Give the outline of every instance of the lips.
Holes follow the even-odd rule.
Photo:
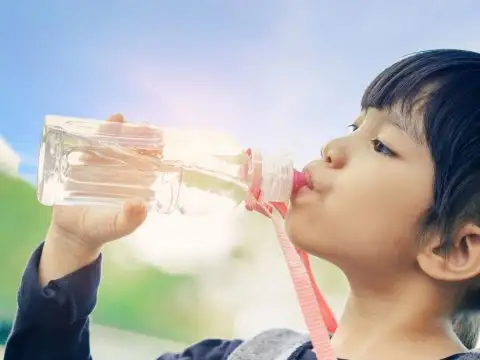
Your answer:
[[[311,193],[313,189],[311,178],[311,174],[307,171],[303,170],[305,171],[299,172],[295,171],[294,175],[294,179],[291,200],[294,201],[298,199],[296,198],[303,197],[307,193]]]
[[[313,182],[312,181],[312,177],[310,171],[308,169],[304,169],[303,172],[305,176],[305,186],[309,188],[310,190],[314,190]]]

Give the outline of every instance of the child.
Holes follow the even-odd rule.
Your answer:
[[[385,70],[369,85],[361,101],[361,112],[350,126],[352,133],[333,140],[322,149],[321,159],[312,161],[305,169],[311,186],[303,188],[293,200],[286,222],[288,232],[295,245],[338,266],[348,278],[351,292],[337,331],[331,340],[337,358],[356,360],[395,360],[480,359],[480,355],[467,351],[475,346],[479,329],[473,314],[480,305],[480,53],[455,50],[437,50],[419,53],[404,59]],[[146,216],[145,206],[140,201],[130,201],[119,211],[93,207],[56,207],[45,242],[34,253],[25,271],[18,297],[19,306],[14,328],[6,347],[5,360],[38,359],[90,359],[88,317],[95,305],[100,278],[101,249],[104,244],[129,234],[141,224]],[[161,355],[159,360],[220,360],[265,359],[314,360],[315,355],[306,337],[287,330],[270,330],[248,341],[205,340],[178,354]],[[110,121],[123,121],[121,116],[114,116]]]

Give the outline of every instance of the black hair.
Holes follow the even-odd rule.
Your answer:
[[[430,150],[434,166],[433,201],[421,222],[420,227],[422,233],[433,231],[442,233],[442,250],[447,254],[452,242],[452,235],[459,225],[471,222],[480,225],[480,54],[472,51],[445,49],[420,52],[406,57],[385,70],[368,86],[361,100],[362,109],[374,108],[398,113],[416,139],[426,144]],[[480,289],[468,290],[461,302],[454,323],[457,334],[468,349],[475,346],[479,331],[479,322],[474,320],[472,312],[480,310]],[[414,117],[418,117],[421,121],[413,122]]]

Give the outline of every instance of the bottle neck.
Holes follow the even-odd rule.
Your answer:
[[[292,161],[289,157],[282,155],[265,155],[257,151],[246,150],[247,159],[247,163],[244,167],[243,179],[251,191],[256,192],[261,191],[263,201],[268,202],[283,202],[288,203],[291,197],[294,186],[294,176],[295,172]]]

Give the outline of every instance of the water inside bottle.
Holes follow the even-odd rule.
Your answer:
[[[113,123],[105,123],[57,117],[48,117],[44,129],[39,161],[38,184],[38,198],[44,205],[91,205],[95,204],[110,205],[118,205],[129,198],[143,198],[155,212],[170,213],[174,211],[190,214],[198,214],[224,211],[241,203],[244,199],[247,186],[239,179],[239,172],[245,161],[245,155],[237,150],[236,146],[224,147],[224,151],[218,151],[219,139],[213,140],[208,138],[208,134],[185,129],[162,129],[131,124]],[[214,141],[218,150],[212,150]]]

